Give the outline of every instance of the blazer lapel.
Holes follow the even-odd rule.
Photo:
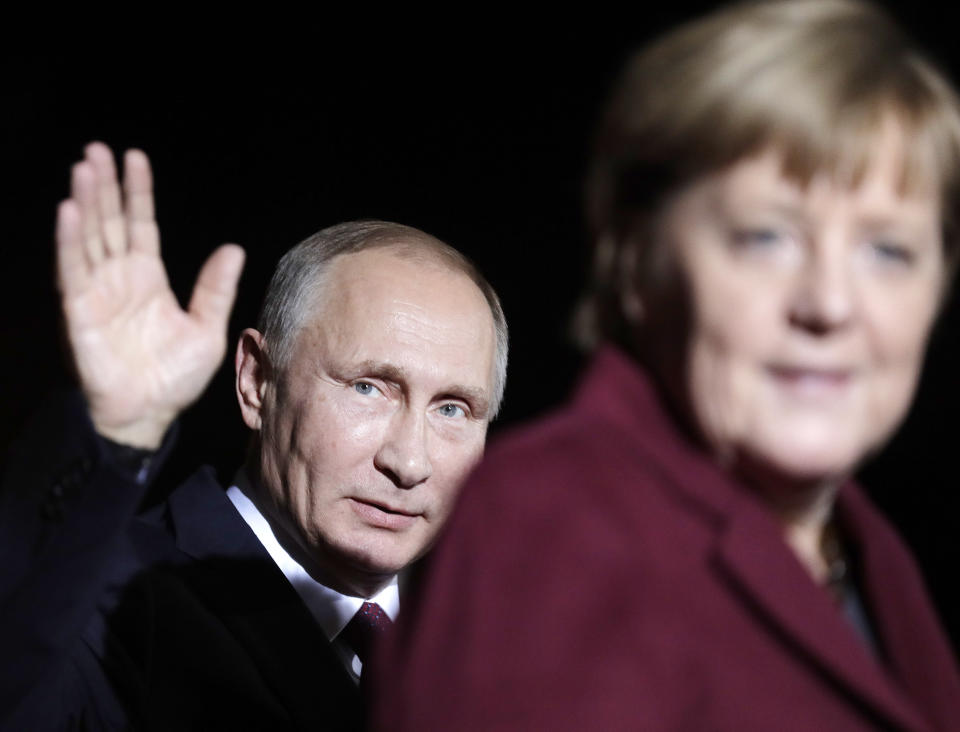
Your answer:
[[[935,612],[929,602],[918,571],[901,547],[900,542],[892,530],[854,485],[849,485],[840,494],[836,512],[845,530],[862,549],[859,558],[862,591],[873,610],[873,619],[890,672],[929,717],[956,721],[960,708],[960,674]],[[899,581],[890,582],[893,576]]]
[[[891,681],[878,660],[873,657],[838,610],[829,594],[816,586],[785,544],[776,524],[765,515],[759,507],[745,506],[731,516],[718,541],[717,550],[720,562],[748,601],[778,629],[799,654],[805,655],[838,683],[845,685],[885,717],[910,730],[928,730],[927,724]]]
[[[169,502],[170,515],[178,548],[194,560],[188,566],[190,581],[195,591],[253,658],[266,684],[281,701],[299,728],[352,729],[359,726],[360,712],[359,692],[316,623],[299,597],[209,473],[198,473],[172,495]]]
[[[756,609],[795,650],[817,666],[835,682],[849,688],[884,717],[909,730],[929,730],[928,726],[857,636],[826,592],[816,586],[787,546],[778,525],[756,499],[726,474],[679,430],[672,415],[668,413],[651,383],[616,351],[608,348],[597,357],[577,401],[582,413],[598,413],[607,422],[610,449],[621,449],[644,474],[657,465],[664,480],[713,527],[717,537],[716,554],[719,564],[740,592],[743,601]]]

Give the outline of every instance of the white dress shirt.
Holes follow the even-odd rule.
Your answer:
[[[393,577],[387,586],[370,598],[362,598],[343,594],[318,582],[282,547],[268,521],[236,483],[227,490],[227,496],[301,598],[318,623],[355,683],[359,683],[362,665],[358,657],[339,636],[343,629],[365,601],[376,603],[395,621],[399,609],[399,593],[397,576]],[[246,480],[241,474],[235,482],[241,484]]]

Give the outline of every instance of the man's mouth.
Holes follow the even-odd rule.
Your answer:
[[[374,527],[397,531],[403,530],[413,525],[420,514],[412,513],[375,501],[365,499],[351,498],[349,500],[351,507],[364,523]]]

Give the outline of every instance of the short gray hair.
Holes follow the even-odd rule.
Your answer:
[[[449,245],[418,229],[400,224],[375,220],[362,220],[338,224],[319,231],[290,249],[280,260],[269,284],[258,321],[258,329],[265,338],[267,353],[274,368],[281,371],[288,365],[296,338],[307,317],[318,304],[320,291],[330,264],[336,257],[377,248],[391,249],[400,257],[425,258],[451,271],[466,275],[480,290],[489,306],[495,329],[495,354],[490,419],[496,416],[502,402],[506,381],[508,349],[508,331],[505,316],[496,292],[470,259]]]

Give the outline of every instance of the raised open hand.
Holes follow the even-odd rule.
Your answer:
[[[72,171],[71,196],[59,206],[56,231],[58,280],[72,354],[94,426],[101,435],[120,443],[155,449],[174,418],[200,396],[225,354],[227,325],[244,259],[243,249],[235,245],[222,245],[208,259],[200,271],[187,311],[182,310],[171,290],[160,255],[158,230],[155,219],[150,165],[145,153],[132,149],[125,154],[122,196],[111,151],[103,143],[91,143]]]

